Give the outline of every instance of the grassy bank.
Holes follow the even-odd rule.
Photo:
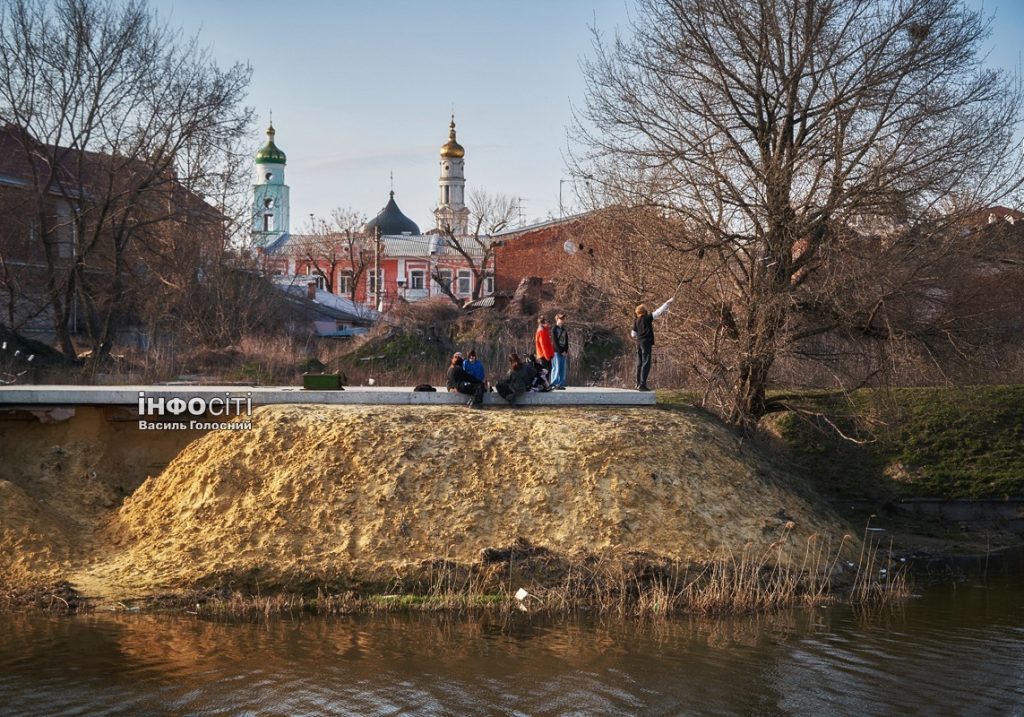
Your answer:
[[[911,497],[931,497],[947,499],[1024,496],[1024,386],[986,386],[958,388],[903,388],[886,391],[860,390],[847,395],[821,394],[777,394],[771,398],[793,409],[764,419],[765,432],[774,437],[782,455],[819,489],[833,498],[880,500]],[[678,392],[659,393],[659,403],[668,406],[688,405],[693,396]]]

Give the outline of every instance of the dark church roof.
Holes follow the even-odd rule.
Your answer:
[[[372,219],[364,225],[363,232],[374,234],[379,225],[381,235],[400,235],[405,234],[420,235],[420,230],[416,223],[402,213],[394,199],[394,191],[391,191],[389,200],[385,207]]]

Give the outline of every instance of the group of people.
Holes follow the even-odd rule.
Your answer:
[[[495,390],[513,406],[518,396],[529,391],[565,390],[568,369],[569,335],[565,325],[565,314],[555,315],[555,323],[552,327],[545,316],[539,318],[534,340],[534,354],[524,357],[514,352],[509,355],[509,370],[503,379],[492,385],[487,382],[484,366],[473,349],[465,356],[460,352],[454,352],[446,376],[447,391],[470,395],[469,406],[482,407],[484,393]],[[631,335],[635,342],[637,354],[635,390],[651,391],[647,384],[650,374],[654,341],[654,321],[667,311],[674,299],[670,299],[650,313],[645,304],[636,306]]]
[[[569,337],[563,313],[555,316],[555,326],[551,327],[546,317],[540,317],[534,339],[535,354],[524,357],[515,352],[510,354],[508,372],[503,379],[491,386],[486,380],[485,370],[475,351],[471,350],[465,357],[458,351],[452,356],[446,377],[447,391],[470,395],[469,406],[482,407],[484,394],[493,389],[513,406],[518,396],[528,391],[564,390],[568,369]]]

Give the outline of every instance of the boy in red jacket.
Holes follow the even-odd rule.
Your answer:
[[[538,327],[535,336],[535,350],[537,359],[542,362],[545,368],[550,372],[551,366],[551,361],[555,353],[553,340],[549,324],[546,318],[542,316],[538,322]]]

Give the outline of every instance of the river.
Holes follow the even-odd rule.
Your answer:
[[[920,590],[920,596],[892,609],[855,610],[845,606],[727,619],[682,618],[664,621],[565,619],[554,621],[519,613],[506,623],[495,617],[465,617],[422,614],[216,622],[185,615],[105,613],[53,617],[34,613],[0,614],[0,715],[476,715],[739,715],[1024,715],[1024,586],[1019,555],[1010,561],[993,561],[982,576],[938,581]]]

